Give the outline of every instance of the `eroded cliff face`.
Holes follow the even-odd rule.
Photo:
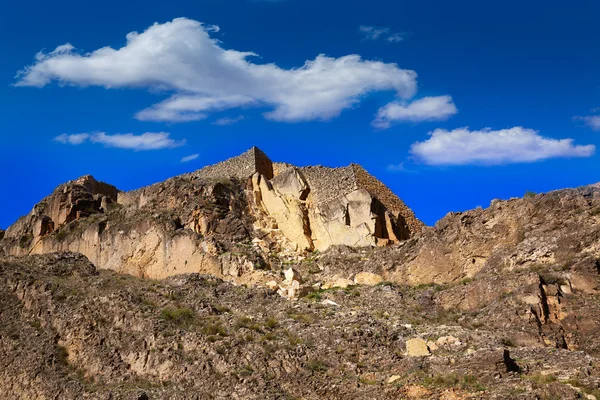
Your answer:
[[[0,246],[7,255],[43,254],[59,251],[70,251],[84,254],[97,267],[159,280],[174,275],[196,272],[207,273],[241,283],[264,283],[277,278],[271,266],[299,259],[316,250],[324,251],[332,246],[343,245],[355,247],[388,245],[408,238],[422,228],[409,209],[395,207],[403,204],[397,197],[393,206],[385,207],[393,194],[388,191],[382,203],[368,184],[362,188],[355,172],[355,166],[338,169],[320,167],[310,170],[290,166],[274,170],[272,162],[259,150],[255,148],[240,156],[201,170],[130,192],[120,192],[115,187],[86,176],[62,185],[8,229]],[[343,174],[347,179],[336,179]]]

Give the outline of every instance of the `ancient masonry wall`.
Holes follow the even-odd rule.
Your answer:
[[[273,175],[276,176],[280,174],[283,171],[291,167],[295,167],[295,166],[289,163],[283,162],[274,162],[273,165]]]
[[[251,176],[257,171],[269,179],[273,179],[273,162],[259,149],[254,147],[239,156],[231,158],[213,165],[204,167],[192,174],[202,179],[220,179],[235,178],[244,180]]]
[[[191,173],[183,174],[176,178],[191,179],[220,180],[235,178],[242,180],[246,180],[256,172],[259,172],[264,175],[269,179],[273,179],[273,164],[266,154],[256,147],[253,147],[241,155],[231,158],[213,165],[207,166],[201,169]],[[140,200],[146,191],[154,185],[127,192],[118,192],[118,203],[127,206],[134,206],[139,207],[141,203]],[[168,181],[175,178],[170,178]]]
[[[316,205],[324,204],[338,197],[350,193],[358,188],[355,176],[352,167],[333,168],[321,166],[310,166],[299,168],[302,174],[306,180],[310,188],[310,192],[307,199],[309,201]]]
[[[424,224],[416,218],[413,212],[406,206],[404,202],[395,195],[386,185],[370,174],[358,164],[352,164],[353,173],[356,179],[357,186],[366,190],[374,197],[378,199],[386,208],[396,216],[400,215],[404,218],[409,228],[411,235],[422,231]]]

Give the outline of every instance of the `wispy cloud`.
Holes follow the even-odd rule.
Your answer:
[[[600,115],[594,115],[590,116],[578,116],[574,117],[574,120],[582,121],[584,124],[590,128],[595,131],[600,131]],[[597,111],[599,110],[593,109]]]
[[[223,48],[221,41],[212,37],[220,28],[185,18],[178,18],[166,23],[156,23],[142,32],[129,32],[125,46],[116,49],[106,46],[90,52],[77,51],[69,44],[60,46],[50,53],[38,53],[33,64],[18,72],[16,86],[44,87],[54,81],[64,85],[87,86],[101,86],[107,88],[146,88],[150,90],[158,88],[171,93],[171,97],[137,113],[136,117],[141,120],[181,122],[199,120],[216,111],[245,107],[271,107],[264,115],[269,120],[291,122],[332,119],[356,105],[369,93],[381,91],[394,91],[399,98],[410,99],[417,91],[417,76],[414,71],[399,68],[397,64],[365,60],[355,54],[334,58],[321,54],[299,66],[287,69],[272,63],[256,64],[256,53]]]
[[[155,150],[179,147],[185,145],[186,140],[175,140],[170,137],[170,133],[164,132],[148,132],[138,135],[130,133],[109,135],[103,132],[95,133],[63,134],[54,138],[54,140],[64,144],[76,145],[80,145],[86,142],[105,145],[106,147],[110,147],[140,151],[145,150]]]
[[[459,112],[453,101],[451,96],[445,95],[446,96],[426,97],[410,102],[394,101],[380,108],[375,119],[371,124],[377,128],[382,129],[388,129],[392,124],[402,122],[410,122],[433,121],[445,120]]]
[[[193,155],[186,156],[181,159],[181,163],[184,163],[192,161],[198,159],[199,155],[200,154],[191,154]]]
[[[400,162],[402,163],[394,164],[389,164],[386,169],[390,172],[399,173],[415,173],[415,171],[406,167],[404,162]]]
[[[64,144],[69,144],[76,145],[81,144],[88,140],[90,136],[90,134],[86,133],[82,133],[78,134],[72,134],[70,135],[66,134],[62,134],[54,138],[54,140],[60,142]]]
[[[236,117],[227,117],[221,118],[217,120],[212,123],[213,125],[226,126],[235,124],[243,120],[245,118],[242,116],[238,116]]]
[[[391,32],[390,28],[384,27],[369,26],[365,25],[360,25],[359,30],[365,40],[384,40],[389,42],[396,43],[404,40],[406,35],[404,33],[396,32]]]
[[[430,133],[430,138],[422,142],[416,142],[411,147],[411,153],[418,160],[430,165],[467,165],[471,164],[492,165],[534,162],[552,158],[567,157],[589,157],[595,153],[595,145],[573,145],[573,139],[554,139],[541,136],[538,131],[521,127],[514,127],[509,129],[495,130],[489,128],[473,131],[466,127],[450,131],[443,129],[437,129]]]

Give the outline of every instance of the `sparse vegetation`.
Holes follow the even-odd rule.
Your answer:
[[[162,310],[161,314],[161,318],[169,323],[173,323],[179,325],[190,325],[194,320],[196,315],[194,311],[188,308],[184,307],[177,308],[175,307],[170,307]]]
[[[537,373],[535,374],[523,376],[526,377],[524,378],[531,381],[537,384],[547,384],[552,383],[557,381],[557,377],[556,376],[552,374],[547,374]]]
[[[325,372],[329,369],[328,368],[327,364],[321,360],[317,359],[310,359],[306,364],[307,369],[308,369],[314,372]]]

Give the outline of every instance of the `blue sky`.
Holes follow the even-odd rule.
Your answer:
[[[489,205],[490,200],[599,182],[597,147],[600,141],[600,54],[598,50],[600,3],[592,1],[510,1],[323,1],[310,0],[114,1],[97,2],[63,1],[2,5],[0,12],[0,44],[3,51],[0,73],[0,227],[5,228],[59,184],[87,173],[127,191],[239,154],[255,144],[273,159],[303,165],[343,166],[356,161],[394,190],[426,224],[432,224],[448,212]]]

